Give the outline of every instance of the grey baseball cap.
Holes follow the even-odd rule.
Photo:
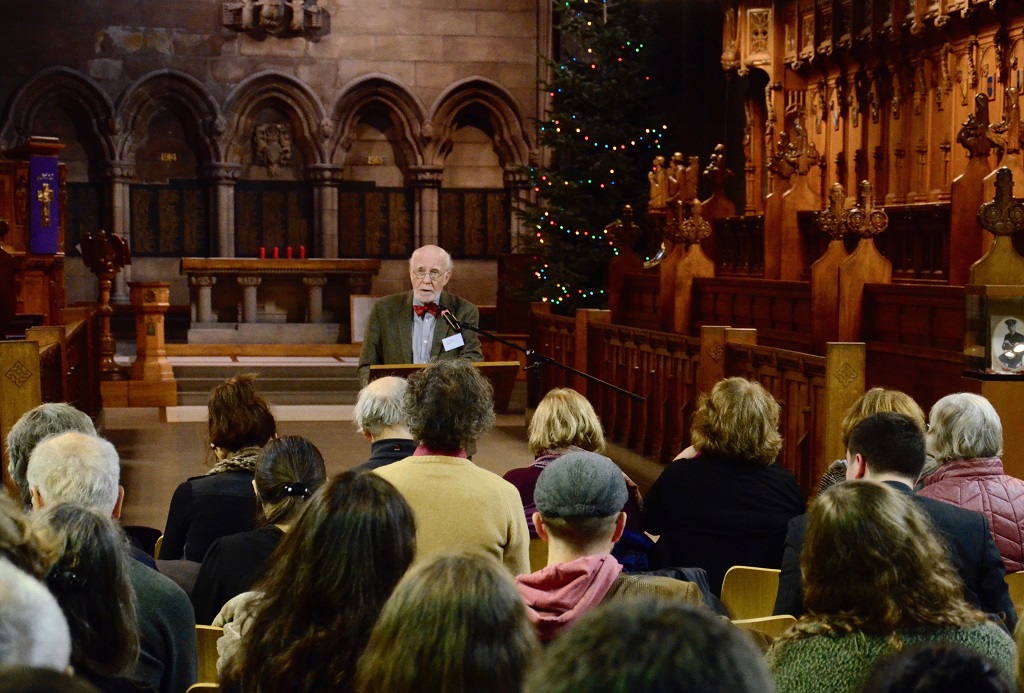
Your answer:
[[[547,465],[538,478],[534,493],[534,503],[541,516],[557,518],[584,518],[607,517],[622,511],[628,499],[628,492],[623,473],[610,459],[597,453],[579,451],[564,454]]]

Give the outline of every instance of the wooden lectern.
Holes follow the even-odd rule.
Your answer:
[[[491,382],[494,392],[494,409],[498,412],[507,411],[520,366],[519,361],[496,361],[492,362],[478,362],[473,364]],[[372,381],[381,377],[394,376],[406,378],[412,373],[423,368],[428,364],[384,364],[370,366],[369,380]]]

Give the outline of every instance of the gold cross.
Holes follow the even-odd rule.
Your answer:
[[[51,222],[50,205],[53,199],[53,192],[48,183],[43,183],[42,187],[37,193],[37,199],[40,203],[41,209],[41,225],[44,227],[49,227]]]

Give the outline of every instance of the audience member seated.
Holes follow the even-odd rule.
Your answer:
[[[915,646],[881,660],[867,681],[864,690],[874,693],[943,693],[955,691],[970,691],[974,693],[1015,693],[1017,689],[1010,678],[989,659],[978,652],[953,643],[934,643]]]
[[[402,493],[415,513],[417,529],[417,560],[445,551],[476,550],[493,556],[505,564],[514,575],[529,572],[528,542],[529,536],[518,492],[513,486],[496,475],[473,464],[465,451],[495,422],[491,384],[466,360],[455,359],[432,363],[409,377],[404,407],[409,428],[418,446],[412,457],[378,468],[375,472],[393,484]]]
[[[535,457],[533,464],[527,467],[510,470],[503,477],[517,488],[521,497],[531,538],[537,538],[538,534],[532,523],[532,517],[536,509],[534,502],[534,489],[541,473],[549,463],[567,452],[575,451],[602,452],[606,445],[601,423],[591,403],[577,391],[567,388],[554,388],[548,392],[539,404],[529,424],[528,437],[530,451]],[[624,474],[629,491],[628,500],[622,510],[626,512],[628,529],[638,532],[643,532],[643,503],[638,487]]]
[[[9,431],[6,440],[9,459],[8,469],[12,480],[19,489],[24,507],[30,510],[32,503],[26,473],[29,457],[38,443],[48,436],[74,431],[92,435],[96,434],[94,424],[88,415],[67,404],[61,403],[44,403],[22,415]]]
[[[666,467],[647,495],[646,532],[659,536],[653,555],[658,567],[693,566],[705,569],[713,593],[719,597],[725,572],[734,565],[774,568],[780,567],[787,522],[805,511],[805,503],[793,474],[773,464],[783,442],[778,430],[780,406],[760,384],[739,378],[728,378],[716,384],[709,395],[702,395],[691,423],[691,437],[696,457],[678,459]]]
[[[128,575],[136,601],[140,648],[133,679],[140,683],[148,684],[162,693],[177,693],[188,688],[197,678],[197,655],[193,609],[187,595],[167,577],[133,560],[129,562]],[[119,518],[124,489],[119,486],[119,460],[116,450],[108,441],[81,433],[69,432],[45,439],[37,445],[30,456],[26,476],[35,510],[65,503],[73,503],[115,520]]]
[[[358,431],[371,443],[371,453],[368,461],[357,467],[356,471],[372,470],[411,456],[417,447],[406,424],[403,403],[408,384],[404,378],[388,376],[373,381],[360,390],[353,413],[354,421]]]
[[[1001,458],[1003,442],[1001,421],[993,406],[982,396],[971,393],[958,393],[945,396],[936,402],[929,414],[930,426],[926,435],[927,450],[930,456],[939,466],[931,473],[923,477],[920,495],[979,512],[985,515],[1007,572],[1024,571],[1024,481],[1005,474]]]
[[[218,641],[219,667],[223,691],[351,691],[356,661],[365,646],[381,609],[414,557],[415,529],[412,511],[394,487],[374,474],[347,472],[334,478],[312,498],[294,527],[285,536],[269,563],[268,573],[252,592],[242,594],[227,604],[213,624],[225,627],[224,636]]]
[[[536,653],[538,643],[524,606],[507,571],[491,557],[475,553],[437,555],[413,568],[399,584],[385,605],[358,664],[355,690],[360,693],[476,693],[520,693],[526,672]]]
[[[849,435],[847,480],[863,479],[884,483],[913,501],[931,520],[931,525],[939,532],[937,545],[949,548],[944,553],[959,574],[964,599],[974,607],[1003,619],[1010,631],[1016,624],[1017,618],[1005,581],[1004,567],[983,515],[915,494],[911,488],[925,461],[925,440],[918,424],[910,417],[894,412],[881,412],[867,417],[855,426]],[[799,616],[805,612],[804,594],[801,585],[801,555],[807,530],[808,515],[793,519],[788,529],[775,613]]]
[[[848,410],[841,424],[841,438],[844,448],[848,446],[849,436],[854,426],[869,415],[880,412],[896,412],[908,416],[918,425],[923,433],[926,428],[925,416],[923,411],[913,398],[901,391],[875,387],[864,393]],[[836,483],[846,480],[847,463],[845,457],[833,462],[821,479],[817,494],[822,493]]]
[[[605,603],[591,612],[547,647],[539,664],[533,669],[524,689],[533,693],[603,693],[607,691],[666,693],[703,693],[711,691],[727,691],[731,693],[767,693],[772,690],[771,679],[760,651],[742,631],[707,611],[671,600],[644,597]]]
[[[979,652],[1012,677],[1016,672],[1016,648],[1008,633],[963,599],[960,581],[933,524],[910,495],[883,484],[863,482],[836,484],[812,504],[807,528],[805,549],[801,558],[807,614],[773,644],[766,657],[779,693],[810,691],[860,691],[877,660],[903,647],[930,642],[954,642]],[[913,432],[918,432],[912,421],[897,414],[878,414],[873,416],[901,416]],[[856,445],[859,430],[870,418],[853,430],[851,446]]]
[[[264,524],[256,530],[227,536],[214,541],[203,562],[191,595],[197,623],[209,624],[228,600],[251,589],[254,583],[262,577],[269,558],[285,534],[296,521],[306,506],[306,501],[326,482],[326,470],[321,452],[307,439],[295,435],[269,441],[257,457],[254,484]]]
[[[35,578],[16,567],[6,559],[0,558],[0,667],[15,666],[43,667],[63,672],[69,666],[71,654],[71,643],[68,625],[60,606],[46,587]]]
[[[0,693],[98,693],[98,689],[83,679],[64,673],[60,673],[47,668],[18,666],[14,667],[0,668]]]
[[[219,537],[255,529],[257,513],[256,497],[252,485],[256,459],[260,449],[276,434],[276,423],[266,401],[256,393],[253,375],[239,375],[216,387],[209,400],[208,428],[211,448],[217,461],[207,475],[191,478],[179,485],[172,496],[166,524],[160,558],[166,560],[184,559],[201,563],[213,541]]]
[[[56,548],[44,542],[28,521],[28,517],[5,493],[0,493],[0,559],[5,559],[15,566],[38,580],[44,580],[57,557]]]
[[[126,551],[126,538],[110,519],[81,506],[64,503],[50,506],[33,517],[39,532],[51,536],[51,543],[59,548],[59,558],[47,576],[47,584],[64,612],[70,632],[72,648],[71,662],[76,673],[104,691],[156,691],[152,685],[136,685],[129,679],[140,651],[135,599],[128,573],[131,560]]]
[[[621,574],[622,567],[611,554],[612,547],[624,530],[628,515],[621,510],[628,496],[627,487],[621,472],[611,460],[595,453],[579,451],[566,453],[549,464],[540,475],[533,495],[537,509],[532,519],[540,537],[548,543],[548,561],[546,567],[534,573],[515,577],[517,586],[542,642],[549,641],[602,601],[622,596],[659,595],[696,604],[701,602],[700,590],[695,584],[665,577]]]

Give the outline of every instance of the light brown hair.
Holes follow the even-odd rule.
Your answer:
[[[782,438],[778,430],[781,408],[774,398],[759,383],[740,378],[734,377],[721,380],[713,388],[710,394],[702,394],[691,422],[691,442],[698,451],[727,458],[746,460],[766,467],[774,462],[782,446]]]
[[[805,605],[808,612],[794,628],[792,639],[815,634],[840,635],[858,632],[888,637],[898,645],[897,630],[913,628],[965,628],[984,620],[985,616],[964,601],[961,581],[948,557],[949,552],[929,517],[907,496],[885,485],[863,480],[835,485],[815,500],[810,509],[807,534],[801,557]]]
[[[591,403],[577,391],[567,388],[554,388],[548,392],[539,404],[529,424],[529,446],[531,454],[536,456],[546,451],[563,451],[572,446],[591,452],[599,452],[605,448],[605,440],[601,423]]]
[[[876,387],[867,391],[849,408],[841,424],[841,434],[844,447],[848,446],[850,434],[853,429],[860,421],[873,414],[883,412],[893,412],[903,414],[910,418],[924,434],[926,427],[925,416],[923,411],[913,398],[902,391]]]

